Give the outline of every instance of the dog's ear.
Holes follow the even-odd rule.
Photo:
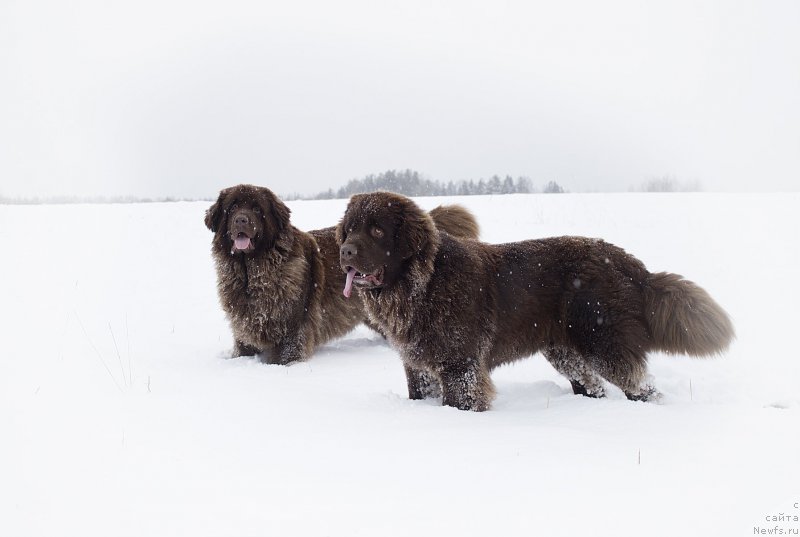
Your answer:
[[[403,260],[423,253],[430,239],[437,232],[432,218],[415,204],[412,200],[404,198],[394,201],[401,207],[401,216],[399,225],[396,231],[396,242],[398,246],[398,252]]]
[[[212,206],[207,209],[205,216],[205,224],[212,232],[216,233],[220,226],[223,217],[225,213],[224,204],[224,200],[229,190],[230,189],[223,189],[220,193],[217,201]]]
[[[357,205],[364,196],[363,194],[356,194],[351,197],[346,208],[345,213],[340,220],[335,229],[335,237],[338,244],[341,245],[344,241],[347,233],[345,232],[346,226],[350,226],[354,215],[360,209],[356,209]]]
[[[263,189],[263,193],[260,199],[260,203],[265,214],[270,214],[275,222],[278,230],[282,231],[290,226],[290,217],[291,211],[273,192],[268,189]]]
[[[344,225],[344,216],[335,227],[335,238],[336,242],[340,245],[343,243],[344,239],[343,227]]]

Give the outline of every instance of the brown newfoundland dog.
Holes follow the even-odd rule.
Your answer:
[[[725,350],[735,334],[728,316],[703,289],[673,273],[649,273],[643,264],[624,250],[601,240],[579,237],[559,237],[496,245],[461,239],[437,231],[430,217],[405,196],[381,192],[353,196],[337,229],[341,266],[346,274],[344,294],[349,295],[354,285],[365,303],[369,318],[399,351],[404,362],[410,399],[442,395],[443,404],[477,412],[488,409],[495,393],[489,371],[498,366],[541,351],[554,368],[570,380],[574,393],[598,398],[604,395],[603,378],[622,389],[630,400],[651,400],[659,394],[647,381],[646,364],[649,350],[706,357]]]
[[[346,300],[341,294],[341,274],[339,266],[339,250],[333,227],[304,233],[290,224],[290,209],[267,188],[249,185],[240,185],[220,191],[218,200],[206,211],[205,224],[213,233],[212,254],[216,264],[220,302],[231,324],[235,342],[233,356],[259,354],[266,363],[284,364],[308,358],[316,347],[330,340],[344,335],[367,318],[361,300]],[[477,237],[478,227],[474,217],[466,210],[456,205],[431,210],[433,220],[452,233],[466,237]]]

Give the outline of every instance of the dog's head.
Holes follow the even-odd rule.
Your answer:
[[[250,185],[238,185],[221,191],[217,201],[206,211],[205,224],[215,235],[215,245],[232,255],[248,255],[271,248],[280,234],[290,226],[290,209],[267,188]]]
[[[350,200],[344,216],[336,228],[336,236],[340,246],[340,265],[347,275],[344,295],[350,296],[352,284],[364,289],[379,289],[392,286],[400,280],[415,259],[432,259],[433,244],[438,242],[438,233],[430,216],[407,197],[387,192],[354,195]]]

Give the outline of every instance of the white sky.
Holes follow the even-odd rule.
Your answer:
[[[213,196],[222,186],[253,181],[281,193],[314,193],[366,174],[407,167],[442,181],[487,177],[493,174],[529,175],[537,186],[554,179],[571,191],[625,190],[666,174],[684,182],[698,181],[705,190],[797,190],[800,185],[800,3],[795,0],[739,2],[455,1],[219,1],[92,1],[0,0],[0,196],[88,195]]]

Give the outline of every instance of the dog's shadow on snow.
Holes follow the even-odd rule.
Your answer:
[[[315,349],[310,359],[313,359],[315,355],[323,356],[339,354],[351,353],[372,348],[389,348],[388,342],[383,338],[379,336],[374,336],[370,337],[360,337],[343,339],[328,343]],[[267,364],[265,355],[261,354],[253,355],[234,356],[232,350],[225,350],[217,353],[215,357],[219,360],[244,360]]]
[[[497,396],[492,405],[493,410],[519,410],[542,409],[548,408],[554,401],[563,400],[574,397],[571,387],[567,385],[563,385],[553,381],[544,380],[532,382],[500,382],[496,383]]]
[[[316,349],[315,353],[326,355],[331,354],[351,353],[355,351],[359,351],[374,348],[389,348],[388,342],[383,338],[379,336],[367,337],[348,338],[339,340],[323,345]]]

